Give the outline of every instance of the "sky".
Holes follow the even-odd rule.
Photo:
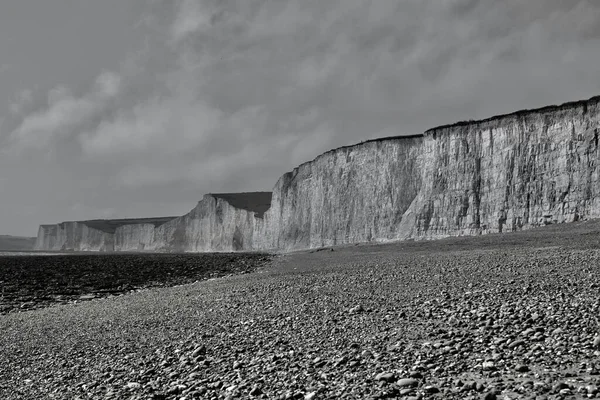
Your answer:
[[[38,225],[73,220],[181,215],[192,209],[205,193],[269,191],[282,174],[328,150],[378,137],[416,134],[439,125],[587,98],[600,94],[600,2],[595,0],[62,0],[4,0],[0,2],[0,234],[36,236]]]

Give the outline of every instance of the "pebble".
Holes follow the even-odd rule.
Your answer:
[[[194,358],[196,358],[201,355],[205,355],[206,353],[206,347],[203,345],[202,345],[198,347],[193,351],[192,356]]]
[[[126,385],[127,388],[131,390],[135,390],[141,388],[141,384],[137,382],[128,382]]]
[[[557,328],[553,330],[552,333],[553,336],[557,336],[561,334],[563,331],[563,329],[561,328]]]
[[[485,371],[492,371],[496,369],[495,364],[495,363],[491,361],[487,361],[482,364],[482,369]]]
[[[525,341],[523,340],[516,340],[512,342],[508,345],[508,346],[509,349],[513,349],[519,346],[521,346],[525,345]]]
[[[497,396],[495,392],[493,391],[491,391],[485,394],[480,398],[483,400],[497,400]]]
[[[428,385],[423,388],[423,389],[426,393],[433,394],[438,393],[441,391],[436,386]]]
[[[335,360],[334,365],[337,367],[347,362],[348,361],[348,357],[347,356],[343,356]]]
[[[422,379],[423,377],[423,375],[418,371],[411,371],[409,375],[411,377],[409,378],[418,379]]]
[[[362,305],[357,305],[353,307],[349,310],[350,312],[351,313],[359,313],[364,311],[364,307],[363,309]]]
[[[402,387],[414,387],[418,386],[418,380],[411,378],[405,378],[398,380],[396,383],[397,386]]]
[[[527,365],[523,364],[518,364],[515,368],[516,371],[519,372],[527,372],[529,371],[529,367]]]
[[[375,376],[375,380],[378,381],[392,382],[395,378],[395,377],[394,373],[388,372],[381,372]]]
[[[262,391],[258,385],[255,385],[249,393],[252,396],[258,396],[262,394]]]
[[[563,396],[571,395],[571,389],[567,388],[561,390],[560,389],[559,394]]]

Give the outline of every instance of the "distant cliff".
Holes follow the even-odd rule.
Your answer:
[[[172,220],[154,229],[154,242],[145,249],[161,251],[191,251],[196,252],[249,250],[259,248],[255,243],[255,226],[259,224],[265,211],[271,206],[271,192],[255,192],[253,193],[221,194],[208,194],[200,201],[194,209],[187,214]]]
[[[284,250],[301,249],[349,243],[411,239],[431,239],[451,236],[513,231],[544,225],[600,217],[599,137],[600,123],[600,96],[588,100],[503,115],[484,120],[463,122],[431,129],[420,135],[377,139],[329,151],[283,175],[276,184],[272,192],[208,195],[187,215],[158,222],[113,223],[115,230],[101,229],[91,221],[75,222],[40,226],[36,249],[197,251]]]
[[[62,250],[85,251],[111,251],[116,250],[115,245],[115,239],[119,237],[119,231],[125,227],[139,227],[148,226],[157,227],[177,217],[161,217],[157,218],[123,219],[107,220],[69,221],[60,223],[55,225],[40,225],[37,238],[34,249],[39,250]],[[143,249],[142,245],[135,248],[126,250],[138,250]]]

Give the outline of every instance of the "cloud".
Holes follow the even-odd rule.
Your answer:
[[[290,158],[305,161],[310,151],[306,151],[302,148],[290,151],[291,143],[299,144],[297,139],[289,137],[275,138],[268,146],[255,144],[248,144],[237,152],[216,156],[207,156],[195,161],[154,166],[150,164],[135,165],[122,169],[116,177],[118,187],[132,189],[151,186],[169,185],[175,182],[180,185],[196,184],[206,188],[203,192],[218,191],[229,191],[233,185],[237,191],[246,191],[267,190],[271,189],[275,182],[272,178],[263,174],[264,169],[273,169]],[[322,140],[328,137],[318,134],[312,134],[308,137],[316,139],[315,145],[308,148],[314,152],[308,157],[321,150]],[[231,174],[232,168],[245,170],[245,174]],[[248,180],[248,176],[252,176],[252,180]],[[300,158],[298,154],[305,156]]]
[[[95,210],[125,210],[129,212],[174,214],[167,207],[188,198],[191,206],[203,192],[268,190],[284,172],[332,148],[382,136],[415,134],[438,125],[588,97],[599,93],[600,37],[600,3],[590,0],[502,0],[380,0],[369,2],[361,0],[152,0],[138,27],[147,33],[138,53],[131,55],[117,72],[101,74],[85,93],[75,94],[68,84],[49,92],[43,108],[21,110],[22,120],[11,132],[12,143],[31,150],[59,147],[63,153],[54,169],[69,172],[70,183],[63,184],[64,191],[97,193],[77,200]],[[128,205],[147,204],[143,209]]]
[[[588,0],[570,2],[534,0],[530,2],[478,0],[422,1],[413,0],[368,2],[349,0],[292,0],[284,2],[268,0],[218,0],[152,1],[152,14],[142,18],[154,33],[144,53],[121,74],[105,74],[98,78],[90,93],[77,97],[61,87],[49,94],[49,108],[27,116],[13,134],[20,142],[40,146],[75,131],[84,157],[137,157],[146,152],[165,154],[200,151],[236,154],[236,141],[240,136],[267,141],[282,134],[281,127],[310,110],[319,109],[316,125],[327,124],[331,130],[331,143],[340,145],[376,136],[382,132],[415,133],[439,124],[563,100],[564,91],[551,89],[557,75],[568,78],[565,82],[576,82],[573,91],[579,94],[588,85],[560,65],[584,58],[594,59],[583,50],[598,39],[597,17],[600,7]],[[545,96],[532,105],[535,95],[521,87],[533,83]],[[120,105],[104,113],[112,97]],[[492,99],[488,95],[490,88],[503,95]],[[126,77],[128,90],[122,90],[121,76]],[[245,126],[235,125],[243,114]]]
[[[10,110],[11,114],[15,115],[20,114],[25,111],[32,104],[33,100],[33,91],[29,89],[25,89],[17,94],[15,101],[10,104]]]
[[[117,211],[113,208],[107,208],[99,209],[92,207],[87,206],[87,205],[80,202],[76,202],[70,207],[70,211],[76,220],[84,220],[89,218],[88,215],[94,215],[98,217],[103,219],[118,218]]]
[[[119,92],[121,84],[121,80],[120,76],[114,73],[110,72],[104,72],[98,76],[95,83],[94,92],[101,98],[110,98],[116,96]]]
[[[170,155],[202,144],[219,124],[220,112],[200,103],[189,103],[179,98],[170,98],[166,99],[152,98],[128,111],[120,113],[114,120],[104,121],[93,131],[79,137],[84,155],[92,157],[116,156],[123,155],[127,157],[137,154],[144,156],[150,152],[156,152]]]
[[[176,18],[172,25],[171,36],[172,41],[177,42],[183,39],[189,34],[210,28],[211,22],[211,18],[202,7],[202,3],[194,0],[183,0],[180,5]]]
[[[82,97],[75,97],[67,87],[56,87],[47,94],[47,107],[24,117],[20,124],[10,135],[13,148],[19,151],[29,148],[46,148],[54,142],[69,135],[74,130],[82,126],[105,108],[110,100],[118,94],[120,83],[120,77],[114,73],[106,72],[98,76],[91,91]]]

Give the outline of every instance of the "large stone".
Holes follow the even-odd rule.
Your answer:
[[[402,387],[400,388],[407,387],[414,387],[418,386],[419,381],[415,379],[411,378],[402,378],[404,379],[400,379],[396,382],[397,386]]]

